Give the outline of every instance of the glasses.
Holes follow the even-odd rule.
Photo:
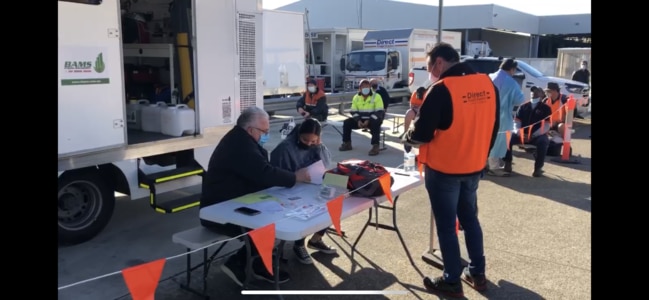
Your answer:
[[[250,127],[256,129],[265,134],[268,134],[270,129],[270,128],[266,130],[263,130],[259,128],[255,127]]]

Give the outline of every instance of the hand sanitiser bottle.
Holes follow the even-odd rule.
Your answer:
[[[415,163],[415,156],[414,151],[405,151],[404,149],[404,162],[403,167],[405,172],[410,172],[415,171],[416,168]]]

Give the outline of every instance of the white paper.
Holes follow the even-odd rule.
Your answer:
[[[265,201],[244,205],[249,208],[255,209],[263,213],[273,213],[280,212],[284,210],[284,208],[279,202],[272,200],[268,201]]]
[[[323,180],[323,176],[326,170],[326,169],[322,160],[320,160],[316,162],[307,167],[307,169],[311,179],[311,183],[316,184],[321,184]]]
[[[288,217],[294,217],[303,220],[308,220],[324,213],[327,211],[326,207],[323,205],[319,205],[309,204],[311,205],[306,205],[292,210],[285,215]]]

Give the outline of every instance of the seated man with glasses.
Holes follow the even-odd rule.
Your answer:
[[[268,141],[270,128],[269,116],[263,109],[256,107],[249,107],[243,111],[237,120],[237,124],[223,137],[215,149],[210,159],[207,171],[203,177],[202,186],[201,208],[236,198],[275,186],[291,188],[298,182],[310,182],[310,176],[305,167],[294,172],[281,169],[270,164],[267,151],[262,146]],[[247,259],[246,248],[242,247],[238,252],[231,257],[221,266],[222,270],[241,287],[245,279],[245,268]],[[275,278],[267,271],[258,255],[256,247],[251,247],[253,260],[253,278],[273,283]],[[201,219],[201,224],[211,230],[234,237],[243,233],[242,228],[232,224],[220,224]],[[279,272],[279,283],[289,281],[289,275],[283,271]]]

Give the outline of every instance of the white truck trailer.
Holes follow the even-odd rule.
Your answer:
[[[312,28],[310,32],[305,32],[304,40],[306,45],[306,53],[308,65],[308,75],[315,78],[320,78],[324,79],[325,90],[334,92],[343,90],[344,74],[344,65],[340,65],[341,59],[349,52],[363,49],[363,40],[369,29],[341,28]],[[313,49],[313,56],[315,59],[311,60],[311,46]]]
[[[190,30],[174,34],[174,42],[167,44],[153,44],[141,35],[139,44],[125,44],[119,0],[58,0],[58,227],[60,243],[74,244],[89,240],[102,231],[112,217],[115,201],[115,192],[126,194],[132,199],[147,198],[154,212],[171,213],[199,205],[199,197],[195,195],[163,203],[156,198],[159,193],[199,184],[211,154],[220,139],[234,124],[241,111],[250,106],[262,106],[262,19],[261,0],[191,0],[149,1],[156,4],[181,10]],[[141,72],[125,73],[125,60],[133,57],[142,62],[148,59],[162,60],[171,81],[179,82],[194,92],[194,110],[178,105],[178,98],[173,98],[166,108],[129,101],[126,96],[129,78],[151,78]],[[180,132],[164,131],[170,127],[182,127]],[[174,67],[179,68],[183,76],[174,76]]]
[[[264,85],[263,94],[265,98],[273,98],[282,96],[299,94],[305,90],[305,72],[304,13],[273,10],[263,10],[263,67]]]
[[[382,85],[388,90],[409,87],[408,75],[411,69],[418,68],[425,68],[426,62],[426,52],[437,42],[437,31],[429,29],[418,29],[411,28],[403,29],[368,31],[364,39],[364,50],[354,51],[346,55],[345,61],[340,63],[345,66],[345,90],[355,90],[360,80],[368,78],[377,78]],[[454,46],[457,50],[461,52],[461,32],[442,31],[442,40]]]

